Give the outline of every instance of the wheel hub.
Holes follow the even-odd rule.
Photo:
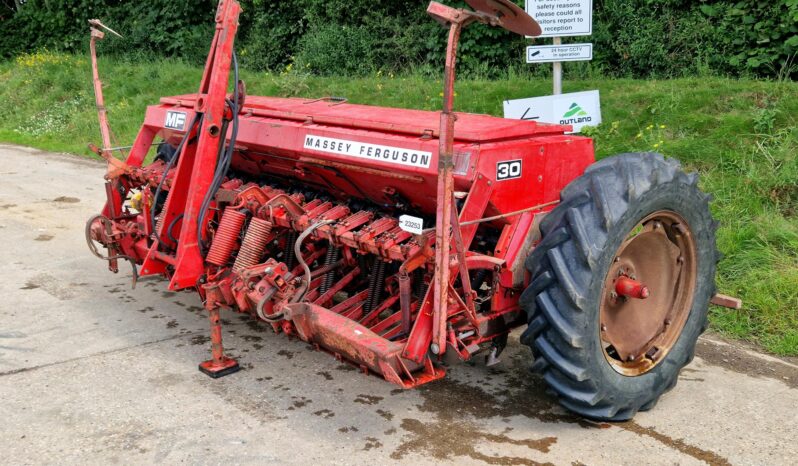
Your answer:
[[[662,210],[647,216],[635,226],[620,246],[605,279],[600,306],[600,329],[602,345],[606,359],[617,372],[635,377],[649,371],[661,361],[677,340],[686,322],[692,304],[696,278],[696,252],[695,243],[687,222],[675,212]]]

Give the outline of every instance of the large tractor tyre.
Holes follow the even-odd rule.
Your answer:
[[[520,300],[530,322],[520,340],[533,349],[532,371],[540,373],[564,407],[585,417],[605,421],[622,421],[654,406],[661,395],[676,385],[680,370],[693,359],[697,338],[706,329],[708,304],[715,291],[715,273],[718,257],[715,241],[716,224],[709,210],[710,196],[699,191],[696,174],[684,174],[678,162],[653,153],[621,154],[595,163],[561,192],[561,203],[540,223],[542,239],[525,264],[533,279]]]

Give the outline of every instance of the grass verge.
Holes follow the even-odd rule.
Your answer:
[[[600,89],[605,123],[587,132],[595,138],[598,158],[629,151],[658,151],[682,161],[686,168],[700,172],[703,189],[714,194],[713,212],[722,223],[717,242],[725,256],[720,265],[718,279],[719,291],[744,299],[743,310],[711,309],[711,328],[724,335],[751,341],[779,355],[798,355],[798,127],[798,84],[790,82],[763,82],[708,77],[660,81],[614,80],[565,81],[565,91]],[[37,52],[0,65],[0,140],[49,150],[88,155],[85,143],[99,140],[88,61],[82,57]],[[280,75],[242,73],[251,95],[346,96],[351,102],[435,110],[441,102],[441,80],[419,76],[378,75],[367,78],[319,78],[294,72]],[[106,99],[111,123],[121,145],[131,143],[137,132],[147,105],[157,103],[160,96],[195,92],[202,70],[171,59],[142,63],[102,59],[101,73],[106,83]],[[548,94],[551,86],[548,81],[509,77],[501,80],[462,80],[457,86],[457,108],[462,111],[502,115],[502,100]]]

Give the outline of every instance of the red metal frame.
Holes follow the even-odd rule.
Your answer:
[[[226,102],[233,48],[240,7],[234,0],[220,0],[216,20],[216,31],[198,94],[168,97],[147,109],[144,124],[117,180],[102,216],[88,225],[91,238],[141,264],[141,275],[166,275],[170,289],[196,288],[205,301],[211,324],[212,358],[200,367],[214,377],[236,370],[237,362],[224,356],[219,315],[222,308],[249,313],[281,332],[292,334],[405,388],[440,378],[445,374],[435,363],[448,351],[465,360],[525,322],[517,301],[528,280],[522,263],[534,245],[538,221],[557,203],[561,189],[594,161],[592,140],[567,134],[571,127],[453,112],[457,45],[462,28],[475,21],[499,26],[501,18],[431,3],[427,11],[449,28],[442,112],[379,108],[342,102],[248,96],[240,109],[238,139],[220,131],[233,116]],[[201,231],[210,244],[225,241],[224,253],[207,260],[198,247],[197,233],[202,203],[212,184],[221,140],[234,144],[233,171],[216,194]],[[157,136],[175,147],[186,136],[175,166],[158,161],[143,167],[145,156]],[[418,235],[401,230],[395,211],[435,220],[435,228]],[[168,112],[184,113],[186,124],[181,131],[166,126]],[[154,222],[149,217],[160,184],[167,197]],[[519,162],[513,177],[498,179],[498,163]],[[253,218],[268,238],[246,241]],[[233,269],[233,258],[242,253],[259,264]],[[140,191],[143,207],[137,213],[126,200]],[[232,231],[222,213],[229,210],[239,219]],[[417,164],[400,164],[402,155],[419,159]],[[195,117],[203,119],[198,127],[188,125]],[[329,143],[326,148],[312,143],[323,139]]]

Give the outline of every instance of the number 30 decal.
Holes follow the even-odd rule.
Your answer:
[[[522,173],[522,160],[513,160],[511,161],[497,162],[497,169],[496,180],[499,181],[520,178]]]

